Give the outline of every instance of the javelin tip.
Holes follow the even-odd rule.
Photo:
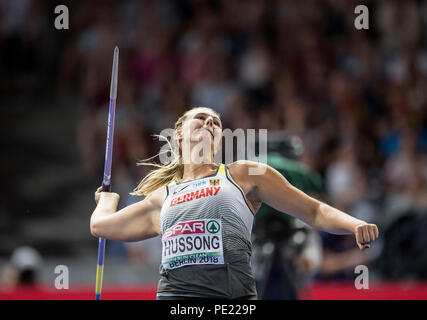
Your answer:
[[[117,45],[116,45],[114,49],[113,63],[112,68],[112,72],[110,90],[110,99],[116,99],[117,95],[117,80],[118,74],[117,76],[118,70],[118,65],[119,49]]]

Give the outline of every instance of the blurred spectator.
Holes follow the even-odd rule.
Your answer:
[[[35,288],[40,284],[41,280],[40,275],[43,263],[41,255],[32,247],[24,246],[14,250],[11,256],[9,263],[3,269],[0,280],[1,285],[0,286],[1,290],[7,291],[25,287]]]

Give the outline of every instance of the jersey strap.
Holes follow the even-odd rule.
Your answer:
[[[177,178],[179,179],[172,180],[168,185],[168,187],[170,187],[177,184],[177,183],[181,181],[181,179]]]
[[[220,174],[224,176],[226,176],[226,174],[225,165],[221,163],[218,170],[218,174]]]

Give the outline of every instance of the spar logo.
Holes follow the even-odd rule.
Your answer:
[[[180,235],[187,234],[201,234],[205,233],[205,222],[204,220],[201,220],[197,221],[191,221],[178,223],[175,225],[171,227],[166,230],[163,236],[163,239]]]
[[[220,226],[218,222],[213,220],[212,220],[207,223],[206,228],[209,233],[214,234],[216,233],[220,230]]]
[[[194,234],[207,234],[205,233],[215,234],[220,231],[220,225],[217,221],[213,220],[197,220],[195,221],[190,221],[177,223],[177,224],[167,229],[164,233],[162,239],[179,236],[179,235]]]

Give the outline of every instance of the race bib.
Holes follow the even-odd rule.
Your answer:
[[[169,228],[165,231],[162,237],[162,264],[165,269],[173,269],[188,265],[207,264],[224,264],[222,233],[222,225],[220,219],[205,219],[201,220],[197,220],[184,222],[180,222]]]

